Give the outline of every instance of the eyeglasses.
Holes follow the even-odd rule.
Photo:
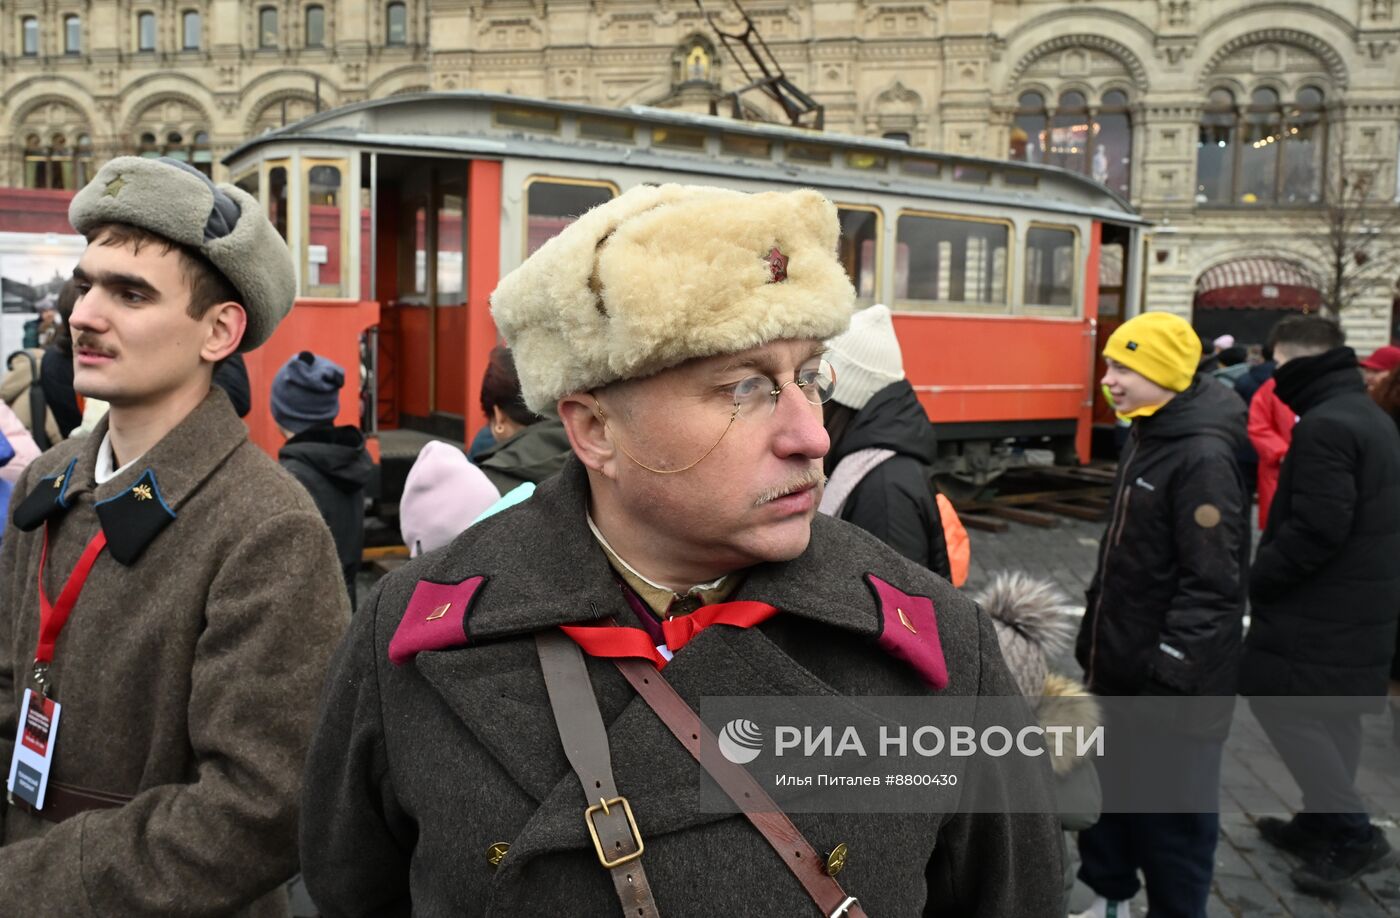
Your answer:
[[[734,418],[741,418],[762,415],[761,407],[766,403],[769,415],[773,413],[784,389],[790,385],[795,385],[809,403],[820,406],[830,400],[835,390],[835,370],[826,359],[815,359],[799,368],[793,379],[780,384],[767,375],[757,374],[745,378],[735,385],[733,390]]]
[[[640,461],[618,441],[617,445],[627,458],[640,467],[656,474],[675,474],[693,469],[717,448],[736,420],[773,415],[786,386],[795,385],[806,401],[814,406],[822,405],[831,399],[835,389],[836,372],[828,361],[818,358],[807,362],[797,370],[793,379],[780,383],[765,374],[755,374],[741,379],[732,389],[733,407],[725,427],[713,444],[697,459],[684,467],[673,469],[656,469]],[[595,407],[606,428],[609,422],[605,411],[595,397]],[[762,409],[767,404],[767,415]]]

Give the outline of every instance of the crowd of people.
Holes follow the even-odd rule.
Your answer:
[[[1295,884],[1328,895],[1393,857],[1355,790],[1362,712],[1322,716],[1277,701],[1305,695],[1379,699],[1400,679],[1400,348],[1382,348],[1359,362],[1334,321],[1302,315],[1278,323],[1258,363],[1231,339],[1204,346],[1185,319],[1155,311],[1129,319],[1106,342],[1103,387],[1124,427],[1114,497],[1078,634],[1067,613],[1078,604],[1052,585],[1008,570],[967,594],[968,538],[932,476],[939,452],[884,305],[860,309],[834,249],[840,227],[832,204],[810,191],[748,195],[706,187],[640,186],[580,217],[499,284],[491,306],[505,344],[493,350],[480,392],[484,428],[468,449],[430,442],[407,475],[398,515],[410,561],[356,596],[372,461],[361,430],[337,422],[347,370],[308,349],[277,370],[269,408],[285,439],[275,463],[247,440],[250,387],[240,355],[266,340],[293,305],[291,254],[253,197],[170,159],[118,158],[74,198],[69,219],[89,243],[60,301],[51,339],[13,356],[0,388],[0,496],[10,500],[0,557],[0,750],[11,794],[0,812],[0,914],[21,901],[27,914],[288,914],[287,881],[299,870],[320,915],[423,914],[878,914],[1124,918],[1144,885],[1154,918],[1205,915],[1219,832],[1218,809],[1133,813],[1122,769],[1173,761],[1184,789],[1216,794],[1230,713],[1150,725],[1128,721],[1100,698],[1229,699],[1244,694],[1304,795],[1294,818],[1259,818],[1261,837],[1298,858]],[[1113,770],[1081,753],[978,776],[983,792],[1049,801],[1028,811],[784,814],[741,769],[707,755],[693,707],[703,696],[899,696],[1014,698],[1018,724],[1106,726],[1124,751]],[[703,769],[731,796],[744,819],[708,812],[694,794]],[[1054,672],[1050,659],[1073,644],[1084,678]],[[721,876],[694,867],[717,851],[731,852]],[[1252,545],[1250,514],[1256,489],[1261,540]]]

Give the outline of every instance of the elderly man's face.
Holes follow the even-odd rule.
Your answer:
[[[668,555],[667,567],[683,556],[685,568],[718,574],[759,562],[790,560],[805,551],[822,489],[821,461],[831,445],[822,423],[822,406],[812,403],[797,385],[785,385],[820,357],[824,347],[817,340],[778,341],[734,355],[695,360],[654,376],[609,387],[596,395],[608,421],[607,438],[617,450],[602,466],[610,487],[605,488],[628,532],[626,540],[638,551]],[[783,387],[776,403],[765,393],[727,427],[735,406],[735,386],[758,374]],[[695,463],[689,470],[668,474],[655,472],[682,468]]]

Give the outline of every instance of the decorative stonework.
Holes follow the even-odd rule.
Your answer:
[[[1316,58],[1330,78],[1334,86],[1339,89],[1345,88],[1348,81],[1348,69],[1341,56],[1335,48],[1315,35],[1296,30],[1279,28],[1257,31],[1240,36],[1225,43],[1210,57],[1202,68],[1198,80],[1198,88],[1204,90],[1208,81],[1213,77],[1228,69],[1228,64],[1236,62],[1236,69],[1244,69],[1239,53],[1262,45],[1274,45],[1283,46],[1279,53],[1288,53],[1288,49],[1300,50]]]
[[[1009,83],[1019,86],[1028,70],[1048,56],[1064,51],[1069,55],[1084,55],[1085,67],[1089,66],[1089,52],[1094,51],[1116,62],[1132,80],[1134,86],[1142,93],[1148,89],[1147,71],[1138,56],[1125,46],[1104,36],[1085,34],[1073,34],[1056,37],[1041,44],[1022,57],[1012,69],[1009,75]],[[1057,69],[1080,66],[1075,62],[1066,63],[1067,58],[1062,55]]]

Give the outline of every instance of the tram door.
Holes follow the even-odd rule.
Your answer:
[[[382,308],[379,348],[379,412],[381,426],[413,429],[460,443],[464,441],[467,414],[466,383],[468,320],[466,276],[467,160],[380,155],[378,162],[376,294]]]
[[[1128,227],[1101,222],[1100,252],[1098,276],[1098,319],[1095,352],[1095,374],[1093,380],[1093,424],[1113,425],[1117,421],[1112,408],[1099,390],[1099,383],[1107,369],[1102,354],[1109,337],[1129,316],[1127,306],[1130,272],[1131,241],[1132,233]]]

